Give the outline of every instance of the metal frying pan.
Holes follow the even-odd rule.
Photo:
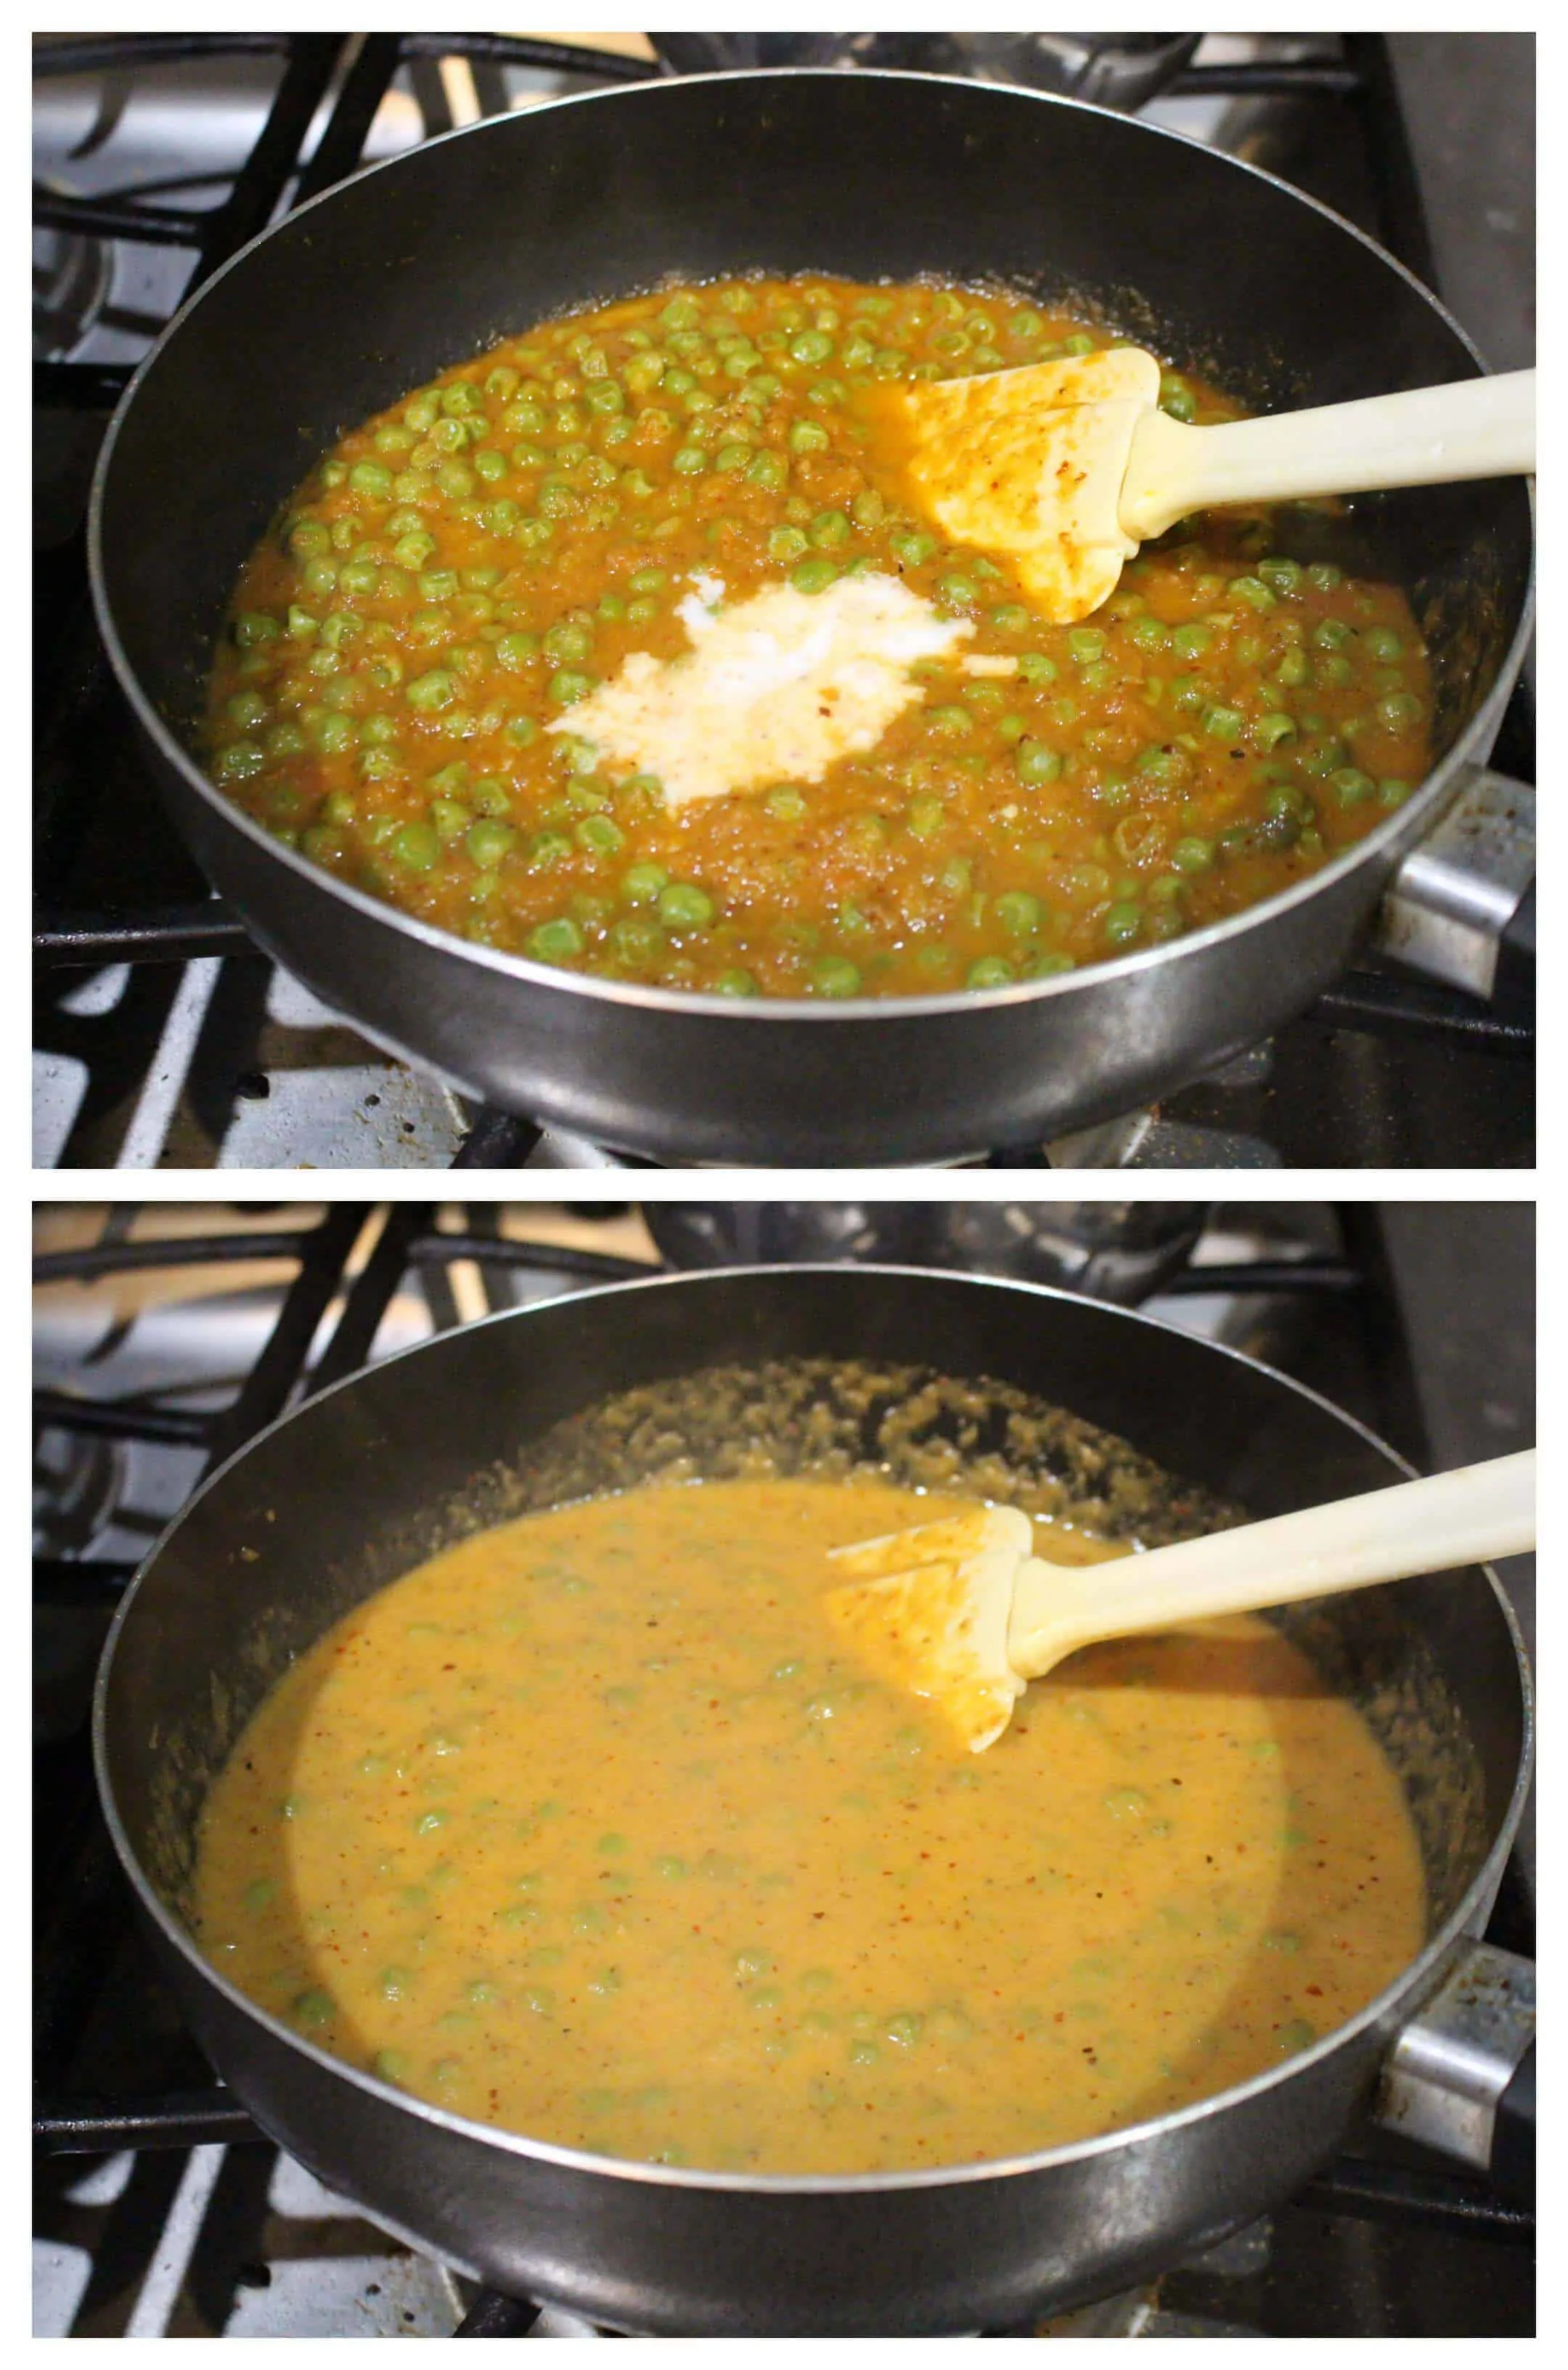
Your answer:
[[[1367,2103],[1497,2177],[1517,2152],[1533,1969],[1470,1942],[1484,1925],[1523,1803],[1530,1751],[1529,1681],[1516,1625],[1494,1579],[1479,1569],[1325,1601],[1305,1642],[1368,1713],[1405,1781],[1426,1865],[1430,1930],[1419,1956],[1361,2015],[1287,2063],[1221,2096],[1096,2141],[1015,2160],[894,2176],[771,2178],[705,2174],[602,2158],[465,2122],[352,2069],[241,1996],[198,1951],[184,1910],[195,1824],[211,1778],[270,1682],[350,1606],[507,1502],[509,1475],[537,1470],[550,1428],[613,1395],[736,1363],[756,1374],[776,1359],[904,1363],[1029,1392],[1127,1437],[1169,1473],[1261,1516],[1377,1486],[1409,1468],[1349,1416],[1258,1363],[1139,1316],[1038,1288],[896,1269],[803,1267],[735,1271],[593,1291],[456,1331],[328,1390],[264,1434],[211,1479],[153,1553],[115,1621],[94,1707],[97,1771],[114,1842],[191,2025],[214,2064],[269,2134],[392,2230],[509,2294],[550,2300],[624,2330],[701,2335],[924,2333],[1011,2325],[1142,2281],[1297,2192]]]
[[[1075,294],[1258,404],[1330,402],[1471,375],[1481,362],[1459,327],[1398,264],[1325,208],[1245,166],[1127,117],[1023,91],[917,75],[788,70],[644,84],[484,122],[362,174],[290,216],[217,273],[171,326],[133,381],[103,448],[89,521],[92,581],[104,639],[177,822],[207,871],[269,951],[379,1041],[498,1106],[662,1158],[761,1163],[910,1162],[1027,1142],[1106,1120],[1220,1064],[1304,1007],[1349,961],[1402,859],[1395,922],[1405,954],[1483,994],[1529,867],[1528,793],[1479,779],[1525,644],[1532,545],[1528,489],[1510,480],[1367,499],[1312,551],[1385,571],[1407,589],[1437,661],[1439,761],[1425,787],[1354,849],[1269,903],[1169,944],[1072,974],[991,992],[835,1003],[723,999],[589,978],[451,938],[341,882],[279,842],[210,786],[189,753],[212,646],[237,571],[277,506],[340,433],[437,372],[541,317],[674,277],[831,270],[866,280],[932,272]],[[1471,801],[1463,831],[1438,827],[1461,794]]]

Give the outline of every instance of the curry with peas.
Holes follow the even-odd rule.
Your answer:
[[[269,830],[337,876],[469,940],[610,978],[735,995],[911,995],[1040,978],[1175,938],[1306,878],[1413,791],[1431,762],[1427,661],[1403,594],[1314,558],[1301,512],[1214,512],[1143,548],[1100,612],[1071,628],[1046,624],[1000,560],[942,542],[923,520],[878,414],[878,391],[898,379],[951,377],[1113,343],[1108,331],[996,291],[810,279],[681,287],[547,323],[456,369],[344,438],[289,502],[243,574],[213,672],[208,733],[212,777]],[[1235,408],[1198,381],[1167,371],[1161,400],[1178,419],[1219,420]]]
[[[829,1549],[971,1504],[867,1481],[795,1478],[651,1485],[528,1516],[469,1539],[363,1603],[293,1665],[246,1729],[211,1793],[200,1829],[195,1905],[200,1946],[222,1973],[302,2035],[417,2097],[529,2136],[620,2157],[763,2173],[900,2170],[1035,2152],[1160,2115],[1276,2065],[1362,2008],[1415,1954],[1425,1927],[1422,1865],[1399,1783],[1358,1713],[1268,1624],[1249,1618],[1090,1649],[1030,1690],[1006,1736],[981,1756],[967,1753],[926,1706],[862,1670],[821,1610]],[[1067,1524],[1036,1521],[1039,1552],[1078,1562],[1117,1551]]]

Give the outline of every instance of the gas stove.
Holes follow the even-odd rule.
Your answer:
[[[1530,36],[991,34],[465,36],[221,33],[53,37],[35,41],[34,286],[36,835],[35,1164],[60,1168],[638,1167],[612,1147],[474,1107],[442,1080],[388,1058],[269,961],[207,887],[166,821],[134,747],[90,616],[82,536],[86,489],[109,411],[133,364],[190,288],[290,203],[451,127],[609,82],[761,63],[889,65],[1014,81],[1128,109],[1279,172],[1368,228],[1455,305],[1495,367],[1531,359]],[[1533,1162],[1533,1027],[1368,959],[1279,1036],[1162,1104],[1053,1145],[974,1146],[974,1161],[1009,1167],[1530,1166]],[[1510,705],[1494,763],[1517,779],[1534,781],[1534,708],[1526,684]],[[1477,92],[1496,119],[1478,136]]]
[[[679,1203],[56,1205],[38,1214],[35,1432],[35,2328],[41,2336],[602,2335],[536,2302],[486,2294],[380,2231],[266,2141],[201,2059],[135,1930],[93,1789],[85,1736],[93,1668],[116,1600],[138,1559],[212,1464],[307,1392],[452,1325],[596,1283],[684,1268],[794,1258],[898,1260],[1057,1283],[1149,1310],[1267,1360],[1334,1398],[1422,1464],[1451,1465],[1528,1444],[1532,1410],[1532,1246],[1526,1205],[1026,1202]],[[1488,2191],[1367,2131],[1291,2204],[1143,2288],[1017,2336],[1515,2335],[1532,2329],[1531,2219]],[[1533,1847],[1528,1831],[1505,1877],[1492,1935],[1507,1948],[1533,1949]],[[1532,1631],[1531,1573],[1516,1563],[1504,1576]]]

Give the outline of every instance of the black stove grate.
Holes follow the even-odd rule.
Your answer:
[[[169,837],[149,785],[124,780],[128,729],[89,612],[83,532],[35,569],[35,696],[40,719],[35,821],[34,959],[45,972],[130,964],[141,973],[127,1008],[97,1024],[55,1015],[63,1050],[88,1053],[114,1030],[151,1059],[187,960],[249,952],[254,944],[237,914],[208,892],[192,861],[173,847],[140,899],[126,891],[143,868],[126,845],[142,823]],[[164,203],[189,183],[86,199],[35,189],[34,223],[82,234],[189,246],[194,256],[188,293],[279,212],[331,186],[357,168],[376,111],[401,69],[409,70],[430,132],[451,127],[429,62],[447,57],[469,61],[486,109],[505,109],[504,68],[552,69],[588,83],[628,83],[672,72],[692,40],[734,48],[747,37],[654,36],[660,63],[525,36],[405,32],[382,34],[132,34],[35,43],[34,76],[150,68],[225,54],[278,58],[280,82],[260,136],[214,206],[194,210]],[[1384,36],[1360,32],[1338,37],[1337,53],[1207,65],[1187,63],[1188,43],[1168,38],[1169,68],[1141,97],[1310,98],[1351,110],[1358,128],[1372,225],[1386,246],[1429,284],[1435,275],[1417,175]],[[1307,1016],[1308,1024],[1510,1061],[1534,1056],[1533,1014],[1492,1007],[1379,964],[1355,967]],[[35,362],[34,408],[49,414],[89,413],[112,407],[132,374],[112,364]],[[456,1165],[487,1168],[518,1167],[537,1145],[541,1131],[532,1122],[479,1110]],[[1519,685],[1505,719],[1497,762],[1519,778],[1534,780],[1536,732],[1529,688]],[[1010,1149],[992,1155],[996,1165],[1045,1165],[1041,1153]],[[93,1087],[79,1125],[97,1115]],[[1070,37],[1105,48],[1107,37]]]
[[[151,1269],[293,1260],[296,1268],[260,1353],[229,1405],[212,1412],[41,1391],[35,1394],[35,1431],[55,1426],[130,1439],[169,1439],[204,1448],[206,1473],[285,1410],[366,1363],[394,1297],[412,1274],[421,1277],[437,1329],[458,1321],[449,1272],[456,1260],[475,1261],[484,1279],[521,1269],[583,1284],[630,1279],[658,1271],[649,1261],[499,1237],[496,1205],[473,1205],[454,1227],[429,1203],[337,1203],[313,1226],[157,1240],[124,1240],[136,1212],[120,1205],[103,1240],[37,1259],[35,1283],[78,1282]],[[122,2095],[86,2094],[73,2087],[72,2067],[108,1986],[119,1980],[133,1934],[132,1904],[97,1806],[85,1730],[41,1751],[35,1762],[34,2147],[40,2157],[185,2150],[206,2143],[262,2144],[266,2136],[187,2041],[162,2053],[158,2087]],[[1333,1323],[1355,1353],[1356,1410],[1420,1464],[1428,1461],[1415,1382],[1376,1224],[1363,1204],[1338,1211],[1341,1253],[1187,1265],[1157,1286],[1162,1294],[1242,1294],[1314,1306],[1319,1338]],[[1515,2249],[1533,2244],[1534,2217],[1475,2180],[1346,2154],[1310,2183],[1291,2210]],[[34,1562],[34,1607],[111,1610],[134,1568],[54,1557]],[[538,2305],[481,2291],[456,2333],[473,2336],[524,2335],[540,2315]],[[1534,1950],[1531,1896],[1511,1863],[1490,1931],[1503,1947]],[[355,1264],[368,1229],[374,1229],[368,1254]]]

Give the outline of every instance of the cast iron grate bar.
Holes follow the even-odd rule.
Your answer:
[[[102,38],[35,39],[30,54],[30,70],[35,80],[190,62],[215,56],[270,56],[285,52],[294,37],[289,33],[237,32],[130,33]]]
[[[179,1445],[206,1445],[212,1436],[218,1419],[214,1413],[145,1406],[132,1402],[91,1399],[55,1390],[39,1389],[33,1395],[34,1424],[77,1433]]]
[[[48,968],[99,967],[124,962],[180,961],[209,955],[242,952],[255,945],[242,919],[221,899],[214,897],[187,904],[146,909],[121,915],[104,912],[40,910],[34,924],[34,956]]]
[[[493,1267],[546,1270],[590,1282],[618,1282],[649,1277],[663,1272],[661,1262],[619,1257],[570,1246],[519,1242],[501,1237],[431,1232],[411,1237],[406,1250],[410,1260],[420,1264],[468,1260]]]
[[[349,1258],[371,1212],[369,1204],[336,1204],[313,1232],[268,1342],[237,1397],[214,1425],[210,1463],[215,1467],[280,1414],[303,1375],[317,1329],[342,1285]]]
[[[1193,1263],[1160,1285],[1157,1295],[1198,1296],[1213,1294],[1242,1295],[1256,1293],[1349,1293],[1359,1289],[1365,1279],[1352,1263],[1326,1258],[1309,1257],[1296,1260],[1205,1264]]]
[[[1299,2207],[1375,2222],[1392,2222],[1432,2228],[1455,2236],[1513,2245],[1534,2244],[1535,2211],[1502,2200],[1482,2184],[1445,2174],[1425,2172],[1344,2156],[1311,2180],[1291,2203]]]
[[[171,2092],[143,2100],[88,2097],[68,2101],[46,2100],[34,2111],[34,2144],[45,2155],[107,2153],[121,2149],[189,2148],[215,2142],[234,2145],[263,2142],[266,2137],[243,2106],[223,2085],[206,2089]]]
[[[475,33],[448,35],[410,31],[400,38],[404,55],[409,59],[459,57],[474,62],[556,71],[610,82],[628,83],[659,78],[666,70],[655,63],[614,52],[525,36]]]
[[[350,1288],[334,1332],[304,1384],[305,1396],[313,1396],[362,1366],[368,1360],[384,1314],[408,1266],[408,1244],[415,1235],[430,1225],[433,1214],[427,1205],[397,1202],[383,1212],[381,1229],[367,1262]]]
[[[264,126],[224,204],[214,210],[200,243],[198,269],[191,286],[202,281],[267,226],[295,169],[309,128],[340,63],[346,35],[309,33],[290,37],[287,64]]]
[[[205,230],[212,218],[208,212],[144,206],[131,201],[67,196],[34,190],[31,216],[35,225],[69,230],[88,236],[199,248]]]
[[[151,1239],[108,1241],[35,1256],[32,1270],[34,1284],[84,1280],[137,1270],[304,1258],[312,1243],[314,1228]]]
[[[300,175],[295,192],[295,205],[308,201],[353,173],[361,161],[364,145],[378,109],[399,65],[400,36],[368,32],[362,37],[320,141]]]

